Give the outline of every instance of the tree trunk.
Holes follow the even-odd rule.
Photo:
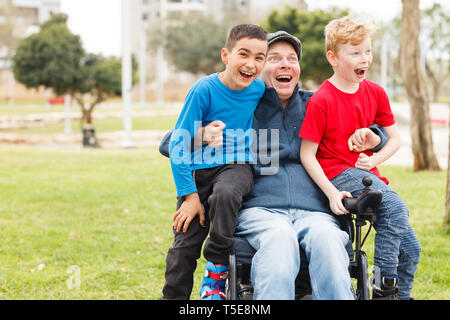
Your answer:
[[[441,84],[437,77],[435,75],[428,63],[427,61],[425,64],[425,70],[428,77],[432,85],[432,93],[431,98],[433,102],[438,102],[440,89],[440,84]]]
[[[402,0],[403,7],[400,36],[400,50],[399,57],[401,74],[408,101],[411,107],[411,121],[410,126],[412,138],[412,149],[414,160],[414,171],[425,170],[440,170],[439,164],[433,149],[433,141],[431,131],[429,108],[429,102],[427,96],[427,89],[424,75],[420,63],[420,49],[418,39],[419,35],[420,19],[419,0]]]
[[[92,125],[92,108],[89,107],[85,112],[86,112],[86,116],[85,121],[87,125]]]

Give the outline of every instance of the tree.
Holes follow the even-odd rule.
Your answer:
[[[82,46],[80,37],[71,33],[67,27],[64,19],[68,19],[66,15],[59,14],[51,16],[50,20],[42,24],[40,31],[20,41],[13,59],[13,69],[16,79],[28,88],[37,88],[41,86],[52,89],[56,95],[63,95],[77,87],[81,80],[81,66],[80,62],[85,55],[84,50]]]
[[[450,17],[449,13],[441,4],[435,3],[433,6],[422,11],[421,27],[423,31],[421,34],[421,43],[425,43],[426,47],[423,53],[425,56],[425,70],[432,87],[432,101],[438,101],[440,90],[443,83],[449,79],[448,56],[448,52],[450,52]]]
[[[42,24],[39,32],[21,40],[13,58],[13,68],[16,79],[28,88],[37,88],[41,86],[52,89],[56,95],[70,94],[80,106],[82,114],[81,125],[93,123],[92,114],[95,106],[113,96],[121,96],[121,62],[119,58],[92,54],[87,54],[83,48],[79,36],[71,33],[67,26],[67,14],[52,14],[51,18]],[[137,62],[133,58],[133,82],[136,81]]]
[[[224,47],[228,26],[224,24],[214,22],[212,18],[208,17],[202,17],[198,15],[191,15],[174,25],[168,26],[165,33],[166,37],[165,48],[168,56],[168,60],[180,71],[186,71],[195,74],[209,74],[223,70],[224,66],[221,60],[220,51]]]
[[[414,171],[423,170],[440,170],[436,155],[433,149],[433,141],[431,131],[429,105],[426,83],[420,63],[419,31],[420,25],[420,19],[419,0],[402,0],[403,7],[400,34],[400,49],[399,54],[401,74],[408,101],[411,107],[411,119],[410,126],[412,138],[412,149],[414,160]]]
[[[80,80],[76,83],[74,87],[68,90],[71,95],[79,105],[82,111],[81,124],[87,124],[92,125],[93,121],[92,114],[95,106],[105,101],[112,96],[119,96],[122,94],[121,79],[121,71],[122,67],[120,58],[114,57],[107,57],[97,54],[87,54],[80,60]],[[136,83],[136,77],[137,63],[134,55],[132,58],[132,84]]]
[[[302,81],[313,80],[317,86],[321,83],[332,75],[333,71],[326,59],[325,52],[325,46],[324,29],[330,20],[339,17],[344,16],[348,14],[348,10],[332,9],[328,12],[320,10],[308,11],[303,11],[295,8],[287,7],[282,11],[274,10],[261,25],[269,32],[274,32],[279,30],[283,30],[299,38],[302,42],[302,47],[303,55],[300,63],[302,72]]]

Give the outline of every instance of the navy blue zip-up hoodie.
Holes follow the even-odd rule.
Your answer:
[[[276,91],[273,87],[267,87],[265,92],[254,114],[253,127],[257,134],[253,142],[257,159],[257,163],[253,165],[254,177],[254,186],[252,192],[244,199],[243,208],[255,207],[278,208],[292,208],[313,211],[330,212],[328,199],[310,177],[301,163],[299,155],[302,138],[298,137],[306,112],[306,104],[313,92],[302,90],[297,85],[285,109],[282,105]],[[381,137],[381,143],[372,151],[377,151],[383,147],[387,140],[386,132],[377,125],[369,127]]]
[[[268,86],[254,114],[253,127],[257,134],[253,144],[256,149],[257,163],[253,165],[254,175],[254,187],[251,193],[244,199],[243,208],[254,207],[281,208],[292,208],[325,212],[329,212],[328,200],[324,194],[311,179],[301,163],[299,156],[301,140],[298,135],[305,116],[306,103],[314,92],[299,90],[297,85],[293,95],[290,99],[286,108],[283,107],[274,88]]]

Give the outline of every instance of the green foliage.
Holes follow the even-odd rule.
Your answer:
[[[99,54],[86,54],[81,61],[81,68],[80,72],[82,81],[78,85],[77,90],[81,93],[95,93],[97,97],[102,94],[105,94],[113,96],[120,96],[122,93],[121,81],[122,63],[120,58],[112,56],[110,57],[105,57]],[[132,57],[132,84],[137,83],[137,61],[134,55]]]
[[[445,9],[441,4],[435,3],[432,7],[422,10],[421,15],[421,42],[425,47],[426,60],[425,65],[425,70],[431,82],[433,91],[431,97],[434,101],[438,101],[440,92],[442,87],[450,84],[450,66],[448,56],[449,51],[450,53],[450,11]]]
[[[282,11],[278,10],[273,11],[261,25],[269,32],[274,32],[280,30],[284,30],[297,37],[302,41],[302,47],[303,55],[300,63],[301,67],[301,78],[303,81],[312,80],[317,84],[321,84],[326,79],[332,75],[332,69],[328,63],[325,56],[325,47],[324,28],[329,21],[335,18],[344,16],[348,14],[348,10],[331,9],[331,11],[327,12],[321,10],[309,11],[303,11],[295,8],[287,7]]]
[[[436,50],[441,56],[450,51],[450,12],[444,8],[440,3],[434,3],[432,7],[423,10],[422,12],[421,27],[425,34],[429,42],[429,46],[431,50]]]
[[[13,60],[13,69],[16,79],[28,88],[37,88],[41,86],[52,89],[56,95],[63,95],[69,93],[73,96],[80,106],[83,114],[82,123],[92,123],[92,113],[95,106],[112,96],[121,95],[121,60],[116,57],[106,57],[99,55],[85,53],[79,36],[71,33],[67,26],[67,14],[52,14],[51,18],[42,24],[39,32],[21,40]],[[136,81],[137,62],[133,56],[132,68],[132,78],[134,84]],[[84,107],[89,95],[91,99],[88,108]]]
[[[19,43],[16,53],[13,58],[13,69],[16,79],[28,88],[37,88],[40,86],[53,89],[57,95],[65,94],[70,88],[74,88],[80,81],[80,61],[84,55],[80,37],[72,34],[66,25],[67,16],[62,14],[53,15],[50,21],[43,24],[40,32],[23,39]]]
[[[178,24],[167,27],[165,48],[168,54],[169,61],[180,71],[186,71],[195,74],[209,74],[221,71],[225,68],[220,57],[220,53],[225,44],[228,26],[224,24],[220,24],[215,22],[210,18],[196,16],[192,16],[183,20]]]
[[[82,93],[88,93],[95,90],[103,92],[111,91],[116,95],[121,95],[121,60],[115,57],[106,58],[101,55],[93,54],[87,54],[83,59],[81,63],[82,69],[81,67],[82,78],[85,80],[80,83],[78,90]]]

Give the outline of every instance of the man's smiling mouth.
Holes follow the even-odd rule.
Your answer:
[[[277,82],[288,83],[292,80],[292,76],[288,75],[280,75],[276,77]]]

